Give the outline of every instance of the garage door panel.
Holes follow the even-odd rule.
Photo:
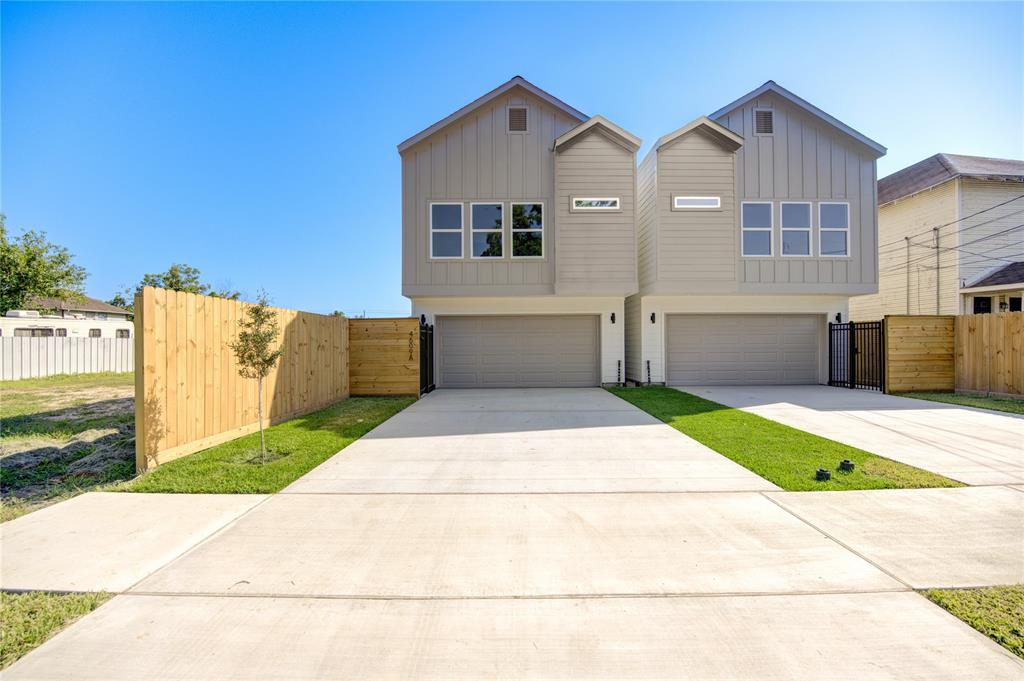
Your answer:
[[[443,387],[528,387],[593,386],[599,384],[599,336],[597,315],[525,315],[521,316],[501,316],[439,317],[437,321],[438,365],[438,386]]]
[[[667,322],[667,381],[675,385],[812,384],[817,382],[818,372],[819,317],[812,315],[669,315]]]

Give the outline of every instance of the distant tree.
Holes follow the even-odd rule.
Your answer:
[[[0,213],[0,316],[9,310],[23,308],[31,297],[42,296],[73,300],[80,298],[83,294],[83,287],[87,274],[84,268],[73,263],[73,256],[67,248],[48,241],[45,232],[29,230],[16,237],[8,238],[4,216]]]
[[[334,310],[334,311],[330,313],[330,316],[341,317],[346,317],[346,316],[343,311],[338,310]]]
[[[275,311],[270,307],[267,295],[264,291],[260,291],[256,304],[247,307],[245,317],[240,323],[242,328],[235,341],[230,344],[238,363],[240,377],[258,380],[258,416],[259,422],[261,461],[266,462],[266,450],[262,416],[263,382],[282,354],[277,340],[278,334],[278,326]]]
[[[144,274],[140,283],[133,287],[126,287],[112,298],[109,303],[126,309],[133,312],[135,296],[140,294],[143,288],[147,286],[235,300],[239,300],[240,292],[227,289],[215,289],[211,286],[202,282],[200,269],[184,264],[172,264],[165,272]],[[123,304],[117,303],[113,300],[120,300]]]

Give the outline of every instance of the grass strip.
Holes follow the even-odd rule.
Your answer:
[[[988,636],[1014,654],[1024,658],[1024,585],[1012,585],[966,589],[932,589],[924,592],[927,597],[980,632]]]
[[[970,395],[947,392],[910,392],[906,393],[899,393],[898,396],[944,403],[1003,412],[1020,415],[1024,415],[1024,400]]]
[[[73,621],[97,608],[111,596],[104,593],[69,593],[63,594],[44,592],[10,593],[1,592],[0,597],[0,610],[4,614],[0,618],[0,668],[5,668],[50,638]]]

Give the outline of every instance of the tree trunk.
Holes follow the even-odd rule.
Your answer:
[[[265,443],[262,419],[262,393],[263,377],[258,377],[258,417],[260,434],[261,456],[261,462],[265,464],[266,460],[266,454]]]

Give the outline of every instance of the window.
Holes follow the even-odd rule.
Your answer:
[[[756,135],[772,135],[774,131],[774,112],[770,109],[754,109],[754,123]]]
[[[16,328],[14,334],[15,337],[54,337],[54,329],[50,328]]]
[[[55,331],[55,335],[58,337],[67,337],[67,329],[65,328],[57,328]]]
[[[772,256],[773,205],[771,202],[743,202],[741,208],[741,234],[742,242],[741,251],[743,256]]]
[[[99,329],[89,329],[89,337],[92,338],[97,338],[101,337],[101,330]]]
[[[431,203],[430,208],[430,233],[431,238],[430,253],[432,259],[458,259],[463,257],[463,208],[461,203]]]
[[[508,132],[528,132],[528,109],[525,107],[508,107],[507,114]]]
[[[1009,312],[1018,312],[1022,311],[1022,297],[1010,297],[1008,301],[1009,305]]]
[[[503,254],[503,205],[499,203],[471,203],[471,258],[501,258]]]
[[[512,203],[512,258],[538,258],[543,257],[543,203]]]
[[[130,338],[130,331],[127,329],[116,329],[116,338]]]
[[[718,209],[722,206],[720,197],[675,196],[673,199],[673,210],[710,209]]]
[[[594,198],[581,198],[573,197],[571,207],[573,211],[621,211],[620,199],[616,197]]]
[[[780,206],[781,240],[781,256],[811,256],[811,203],[803,203],[781,202]]]
[[[849,254],[848,244],[849,226],[849,203],[819,203],[819,245],[820,255],[824,257],[843,257]]]
[[[992,312],[992,298],[988,296],[975,296],[973,299],[973,314],[987,314]]]

